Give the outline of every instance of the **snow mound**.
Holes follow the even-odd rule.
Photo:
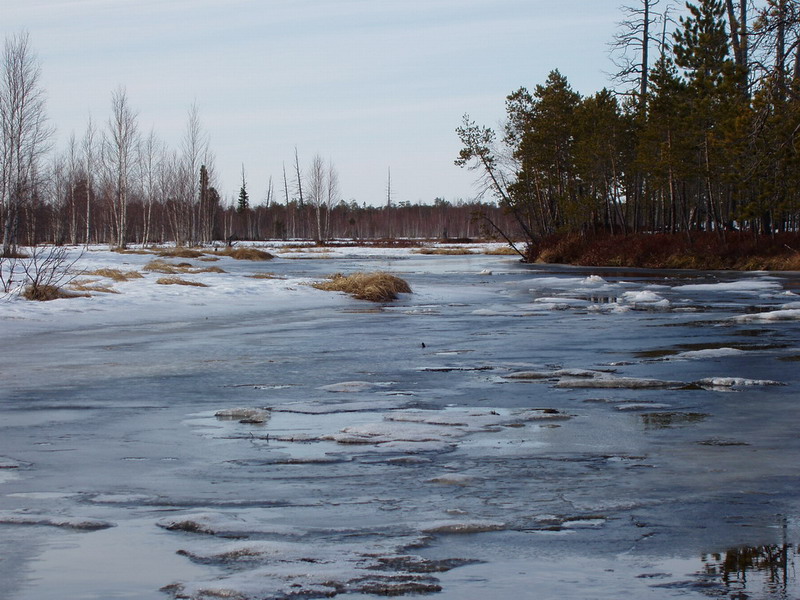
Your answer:
[[[659,303],[668,302],[661,296],[651,291],[645,290],[640,291],[623,292],[623,299],[630,303]]]

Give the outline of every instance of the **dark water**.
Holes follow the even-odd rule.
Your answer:
[[[525,266],[503,257],[424,257],[391,260],[386,257],[272,262],[268,270],[291,277],[367,269],[388,269],[405,277],[416,292],[386,307],[337,299],[299,308],[284,304],[244,310],[167,322],[155,313],[139,320],[104,315],[90,326],[58,322],[12,328],[4,337],[0,424],[0,491],[0,596],[14,599],[218,597],[265,598],[378,598],[390,593],[423,593],[446,598],[800,598],[797,576],[798,520],[798,369],[800,321],[795,314],[797,275],[634,271]],[[268,409],[251,418],[218,419],[215,412],[240,407]]]

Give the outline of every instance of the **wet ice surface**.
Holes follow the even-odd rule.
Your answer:
[[[273,261],[263,268],[283,277],[223,298],[220,286],[235,287],[255,266],[225,262],[226,275],[209,275],[210,290],[180,290],[168,304],[132,287],[114,298],[29,309],[13,302],[0,307],[3,338],[0,405],[0,597],[18,600],[77,598],[373,598],[413,592],[443,598],[527,597],[548,598],[798,598],[797,400],[800,317],[797,276],[563,268],[521,265],[506,257],[357,254],[346,258]],[[415,293],[378,307],[301,286],[304,280],[333,272],[379,269],[406,277]],[[116,312],[111,303],[137,299]]]

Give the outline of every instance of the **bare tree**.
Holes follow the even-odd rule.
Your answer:
[[[112,114],[108,123],[108,134],[104,142],[104,153],[114,179],[114,196],[112,200],[112,209],[114,216],[115,242],[117,247],[122,248],[126,247],[127,241],[127,208],[131,174],[135,159],[135,153],[137,149],[138,135],[137,115],[131,107],[125,89],[121,86],[112,95]]]
[[[182,143],[183,154],[182,159],[181,180],[183,188],[182,197],[184,216],[187,221],[185,227],[188,232],[187,242],[210,242],[212,216],[210,212],[209,199],[207,194],[201,193],[205,181],[207,191],[213,171],[213,158],[210,154],[208,136],[203,130],[201,123],[197,104],[193,103],[189,109],[186,129]],[[201,167],[205,167],[203,176],[201,174]]]
[[[139,179],[142,189],[142,195],[144,202],[144,221],[142,241],[145,246],[149,243],[151,236],[152,212],[157,193],[157,182],[160,163],[163,159],[164,155],[163,143],[157,137],[152,128],[149,135],[140,141],[138,154],[140,174]]]
[[[326,183],[326,168],[325,163],[321,156],[318,154],[313,158],[307,174],[307,188],[309,200],[315,211],[316,223],[316,241],[320,242],[324,242],[324,233],[322,223],[322,211],[325,204],[327,194]]]
[[[0,180],[0,192],[4,214],[2,255],[7,256],[14,252],[17,243],[16,232],[20,207],[23,201],[32,197],[36,186],[36,175],[40,172],[39,163],[48,149],[48,142],[53,130],[47,125],[44,90],[40,86],[41,71],[38,61],[30,47],[30,39],[28,33],[22,33],[6,39],[0,67],[0,134],[2,145],[2,160]]]
[[[649,86],[650,52],[653,45],[660,45],[662,55],[664,50],[664,36],[659,36],[659,32],[654,28],[660,23],[664,29],[669,21],[669,12],[674,0],[666,0],[664,12],[658,12],[657,8],[662,0],[636,0],[636,4],[625,4],[620,9],[625,17],[618,24],[618,31],[610,44],[612,60],[618,70],[612,78],[621,84],[636,86],[630,93],[635,94],[640,111],[644,111]]]
[[[69,208],[69,237],[71,245],[76,245],[78,237],[78,214],[76,193],[76,187],[81,175],[81,167],[78,146],[74,132],[70,136],[67,147],[65,160],[67,172],[66,171],[68,189],[67,190],[67,196]]]
[[[327,171],[326,192],[325,230],[324,233],[326,240],[330,238],[330,219],[339,194],[339,180],[338,173],[331,158],[329,159]]]
[[[97,151],[95,141],[96,130],[90,115],[88,120],[86,130],[82,142],[82,158],[84,163],[85,173],[86,200],[85,223],[85,244],[86,248],[90,244],[92,232],[91,221],[91,202],[93,190],[95,163]]]

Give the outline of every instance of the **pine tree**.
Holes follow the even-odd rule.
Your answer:
[[[246,213],[250,209],[249,200],[249,196],[246,189],[246,181],[245,177],[244,166],[242,168],[242,183],[238,199],[237,208],[237,213],[241,214]]]

